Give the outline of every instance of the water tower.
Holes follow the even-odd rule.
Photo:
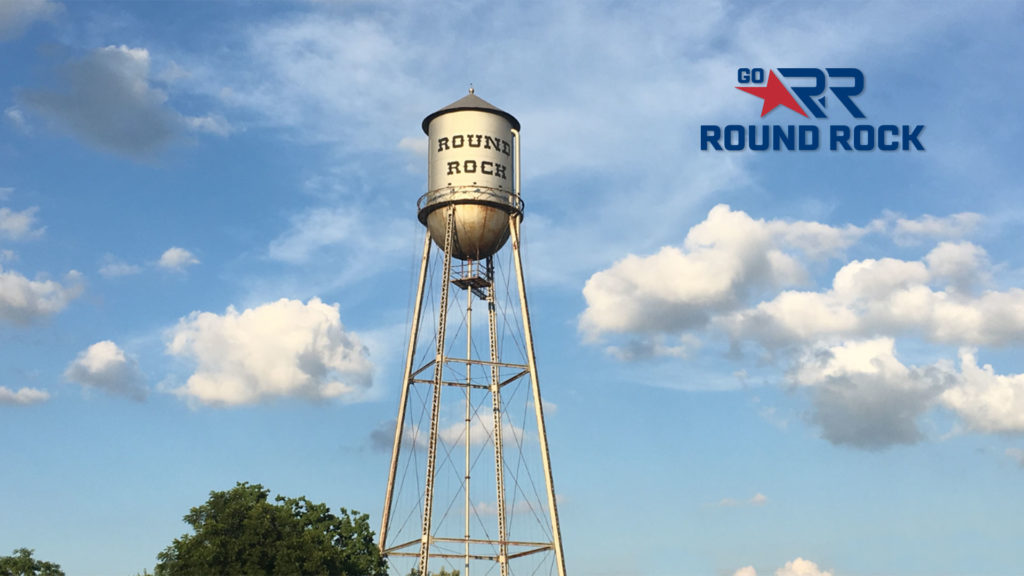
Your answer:
[[[565,574],[560,530],[522,266],[520,235],[523,205],[520,195],[520,124],[516,118],[470,92],[467,96],[427,116],[421,125],[428,138],[428,188],[418,202],[418,217],[426,229],[394,439],[379,544],[392,573],[402,576],[459,570],[462,576],[492,574]],[[483,305],[487,315],[473,315],[474,304]]]

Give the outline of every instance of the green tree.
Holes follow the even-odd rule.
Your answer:
[[[0,557],[0,576],[65,576],[60,566],[55,563],[37,560],[32,557],[33,550],[25,548],[14,549],[12,556]]]
[[[369,526],[367,515],[340,509],[340,516],[333,515],[325,504],[316,504],[303,497],[295,498],[275,497],[275,503],[268,502],[269,491],[258,484],[238,483],[232,490],[212,491],[207,503],[191,509],[184,519],[192,528],[195,534],[185,534],[158,555],[155,576],[386,576],[386,565],[373,541],[374,535]]]

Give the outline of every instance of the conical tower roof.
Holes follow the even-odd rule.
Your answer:
[[[422,124],[422,128],[424,132],[429,134],[429,125],[432,120],[437,117],[450,112],[462,110],[477,110],[489,112],[505,117],[512,125],[515,130],[520,130],[520,123],[514,116],[507,112],[500,109],[479,97],[475,95],[474,89],[470,88],[469,93],[462,98],[436,111],[424,118]]]

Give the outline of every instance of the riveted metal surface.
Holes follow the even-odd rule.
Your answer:
[[[444,207],[455,204],[455,225],[452,257],[463,260],[480,260],[493,254],[503,246],[509,237],[508,214],[521,213],[521,204],[514,191],[514,129],[519,126],[515,118],[471,94],[475,106],[454,106],[462,100],[427,117],[424,122],[428,137],[428,192],[419,202],[419,218],[429,229],[432,239],[439,247],[443,246],[445,227]]]
[[[481,260],[497,252],[506,242],[509,236],[509,227],[508,210],[481,204],[457,204],[455,208],[455,235],[452,247],[452,256],[461,260]],[[445,230],[445,219],[444,210],[433,210],[427,215],[426,224],[435,243],[443,249]]]

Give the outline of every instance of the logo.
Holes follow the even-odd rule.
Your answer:
[[[924,125],[847,123],[851,120],[865,119],[865,114],[854,100],[864,90],[865,80],[862,71],[856,68],[787,68],[769,69],[766,76],[764,68],[738,68],[737,73],[737,89],[762,100],[759,117],[795,114],[807,120],[826,120],[828,149],[832,151],[898,151],[925,150],[920,138]],[[823,139],[820,124],[701,125],[701,150],[732,151],[747,150],[794,150],[801,151],[818,150]]]

